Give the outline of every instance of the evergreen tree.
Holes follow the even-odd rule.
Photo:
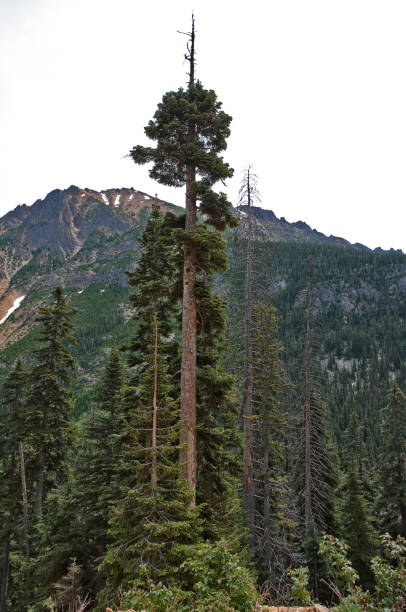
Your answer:
[[[346,476],[344,486],[341,492],[342,497],[339,506],[339,529],[341,536],[349,547],[349,558],[360,577],[361,584],[366,588],[371,587],[373,583],[370,567],[371,560],[376,554],[378,549],[377,544],[377,536],[373,526],[373,519],[365,498],[362,484],[359,475],[353,466]]]
[[[74,430],[70,419],[71,407],[71,375],[75,368],[75,361],[68,348],[67,344],[75,341],[71,334],[72,326],[71,319],[76,310],[69,310],[61,287],[57,287],[52,293],[52,303],[47,307],[40,308],[37,320],[41,323],[40,348],[34,351],[36,363],[31,373],[28,400],[30,412],[30,431],[36,455],[35,498],[35,514],[40,515],[43,502],[50,490],[62,482],[66,476],[68,464],[67,457],[74,438]]]
[[[252,369],[253,391],[253,474],[255,485],[254,555],[263,580],[276,582],[281,576],[284,570],[293,563],[297,554],[293,545],[295,530],[293,500],[283,467],[283,454],[282,443],[287,422],[281,410],[281,392],[284,386],[282,379],[282,366],[280,358],[282,347],[277,337],[278,317],[275,307],[256,302],[253,307],[252,316]]]
[[[241,534],[238,526],[241,516],[240,500],[238,494],[240,485],[241,465],[240,455],[241,449],[241,439],[238,429],[238,403],[234,385],[234,377],[224,371],[222,361],[224,356],[225,314],[226,302],[212,292],[213,279],[211,274],[200,272],[197,278],[196,289],[199,316],[197,327],[197,380],[198,384],[197,403],[198,410],[197,417],[198,446],[197,453],[197,502],[203,506],[203,537],[214,540],[226,535],[231,543],[233,537],[237,544]]]
[[[121,471],[120,466],[123,438],[123,427],[124,419],[122,401],[122,392],[124,381],[123,367],[117,349],[112,349],[108,359],[100,382],[96,385],[92,409],[85,417],[82,430],[83,437],[80,451],[72,466],[68,479],[48,496],[44,506],[47,517],[42,529],[41,559],[37,566],[37,581],[45,587],[42,594],[44,599],[51,591],[55,582],[67,572],[72,558],[76,559],[82,570],[81,574],[83,591],[93,599],[103,584],[97,568],[105,553],[109,540],[108,531],[110,511],[119,496]]]
[[[3,546],[1,568],[1,587],[0,612],[6,612],[10,578],[10,555],[13,544],[20,553],[29,557],[30,550],[29,543],[27,494],[26,487],[26,474],[24,456],[24,445],[27,450],[27,429],[26,394],[28,374],[24,368],[21,360],[17,360],[15,367],[8,375],[4,383],[1,404],[3,416],[0,425],[0,465],[2,482],[0,508],[0,540]]]
[[[225,149],[231,117],[223,112],[213,90],[206,90],[199,81],[195,81],[195,41],[194,20],[193,18],[188,59],[190,64],[189,83],[187,89],[182,88],[165,94],[153,118],[145,129],[146,136],[157,142],[156,148],[139,146],[134,147],[130,153],[135,163],[142,164],[153,162],[149,175],[161,183],[178,187],[186,185],[186,211],[184,227],[177,235],[184,249],[182,319],[181,388],[181,417],[184,424],[180,441],[187,444],[181,456],[185,475],[194,497],[196,486],[196,451],[197,447],[196,428],[196,367],[197,339],[196,274],[206,258],[201,256],[205,249],[217,248],[220,238],[216,236],[210,236],[209,226],[222,230],[235,223],[231,208],[224,193],[217,194],[211,189],[214,184],[231,176],[233,172],[218,154]],[[198,204],[201,215],[201,224],[197,220]],[[219,269],[224,269],[225,263],[218,262]]]
[[[179,442],[180,428],[178,395],[174,378],[168,371],[172,365],[168,349],[176,308],[173,304],[169,289],[171,277],[171,249],[165,224],[159,209],[155,206],[141,241],[142,253],[136,271],[130,275],[130,284],[136,288],[131,298],[138,323],[135,337],[129,344],[129,363],[135,367],[131,381],[124,394],[123,441],[119,466],[121,487],[111,516],[109,534],[111,541],[99,569],[107,584],[99,598],[100,602],[117,598],[119,590],[136,585],[145,586],[147,578],[157,581],[174,578],[182,559],[184,544],[195,542],[199,532],[198,511],[191,506],[191,493],[181,473],[182,466],[179,462]]]
[[[381,484],[382,490],[381,494],[382,526],[394,537],[398,535],[406,538],[406,396],[395,383],[390,390],[388,404],[383,413],[382,430],[383,447],[380,464]]]

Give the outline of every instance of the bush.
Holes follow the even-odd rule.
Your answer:
[[[255,607],[258,594],[254,585],[254,581],[248,570],[242,565],[239,556],[231,553],[223,541],[216,544],[207,543],[191,548],[186,560],[179,569],[181,586],[166,586],[161,583],[157,584],[150,582],[147,590],[136,588],[124,595],[121,607],[147,610],[149,612],[251,612]]]

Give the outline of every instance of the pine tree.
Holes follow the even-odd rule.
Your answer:
[[[133,585],[145,586],[147,578],[157,581],[176,577],[185,544],[195,542],[199,531],[198,511],[191,506],[191,493],[181,473],[179,436],[180,430],[178,391],[174,377],[168,370],[172,367],[173,349],[169,350],[176,308],[170,291],[172,251],[165,222],[158,208],[154,207],[141,241],[142,254],[135,272],[130,275],[130,283],[136,290],[131,297],[138,326],[134,339],[128,345],[130,365],[135,366],[131,380],[124,393],[124,414],[121,455],[119,467],[121,485],[110,521],[108,549],[99,569],[106,581],[106,587],[100,595],[100,602],[117,598],[119,589],[126,589]]]
[[[382,488],[380,505],[383,509],[382,516],[382,527],[394,537],[398,535],[406,538],[406,396],[395,383],[390,390],[388,404],[383,413],[382,432],[383,446],[380,463],[381,486]]]
[[[370,567],[370,561],[376,555],[378,548],[377,544],[378,540],[373,525],[373,518],[366,501],[361,480],[354,466],[346,476],[344,486],[341,492],[342,498],[340,503],[339,518],[339,528],[341,536],[349,547],[349,558],[360,577],[360,583],[366,588],[371,587],[373,583]]]
[[[36,574],[38,583],[44,586],[43,598],[54,590],[52,585],[66,573],[73,557],[82,568],[82,588],[93,600],[102,584],[97,568],[104,555],[109,542],[108,529],[111,508],[119,496],[121,471],[120,467],[124,420],[122,398],[124,379],[123,368],[118,351],[112,348],[100,382],[96,384],[92,408],[85,417],[82,428],[82,443],[67,480],[50,494],[44,505],[46,520],[42,530],[41,558],[37,565]]]
[[[74,440],[74,430],[70,419],[71,405],[71,375],[75,368],[75,361],[66,344],[76,341],[71,334],[72,326],[71,319],[76,310],[69,310],[61,287],[57,287],[52,293],[52,303],[47,307],[40,308],[37,320],[41,323],[40,348],[34,351],[36,363],[31,373],[28,400],[30,411],[30,428],[33,445],[35,449],[37,469],[35,479],[35,515],[40,515],[43,502],[49,491],[63,481],[68,467],[67,456]]]
[[[299,503],[303,511],[306,538],[316,537],[324,531],[331,532],[334,524],[333,513],[333,493],[337,483],[337,475],[332,442],[328,425],[325,405],[316,386],[314,376],[314,344],[313,331],[314,323],[312,278],[310,274],[305,294],[306,306],[305,368],[305,402],[303,436],[303,444],[298,457],[296,473],[296,485],[299,495]]]
[[[7,377],[4,383],[1,404],[3,415],[0,427],[0,460],[2,483],[0,509],[0,541],[4,543],[2,564],[0,610],[6,612],[10,577],[10,554],[13,542],[17,545],[17,549],[28,558],[30,554],[28,512],[25,463],[24,458],[24,443],[27,447],[27,431],[26,394],[28,374],[24,368],[22,362],[18,360],[14,368]]]
[[[181,388],[181,417],[184,424],[180,441],[187,446],[181,455],[181,461],[184,465],[184,473],[194,498],[196,486],[196,362],[197,344],[196,275],[205,258],[202,254],[204,249],[216,248],[219,238],[212,235],[208,227],[212,226],[219,231],[236,223],[229,204],[224,193],[217,194],[211,189],[214,184],[231,176],[233,172],[218,154],[225,149],[231,117],[223,112],[213,90],[206,90],[199,81],[195,81],[195,39],[194,18],[187,57],[190,67],[188,88],[166,93],[153,118],[145,129],[146,136],[157,142],[156,148],[139,146],[134,147],[130,154],[135,163],[142,164],[153,162],[149,175],[161,183],[178,187],[186,186],[186,211],[184,229],[177,233],[184,250],[182,319]],[[225,261],[219,262],[219,270],[224,269]],[[202,223],[198,223],[198,209],[201,215]]]
[[[286,421],[281,409],[281,393],[285,385],[282,380],[283,371],[280,356],[282,347],[277,337],[278,317],[275,307],[261,303],[255,303],[252,312],[252,327],[253,433],[253,475],[255,483],[254,552],[255,559],[263,580],[278,580],[286,568],[293,563],[296,552],[293,545],[294,529],[294,514],[292,506],[292,496],[287,480],[287,474],[283,474],[283,455],[282,444]]]

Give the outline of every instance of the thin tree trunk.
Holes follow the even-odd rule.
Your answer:
[[[255,521],[253,464],[253,433],[252,410],[252,295],[252,229],[251,206],[250,171],[248,168],[247,180],[248,212],[248,225],[247,248],[245,289],[245,338],[243,404],[244,434],[244,483],[245,501],[249,524],[251,532],[251,538],[253,537]]]
[[[153,368],[153,403],[152,426],[152,457],[151,480],[151,485],[153,490],[156,490],[157,486],[157,410],[158,412],[157,399],[158,373],[158,365],[157,361],[158,351],[158,326],[156,313],[154,313],[153,328],[154,339]]]
[[[43,497],[44,480],[45,470],[45,461],[44,448],[41,444],[38,457],[39,461],[39,467],[37,476],[36,489],[35,510],[35,514],[38,515],[41,513]]]
[[[192,504],[195,505],[196,485],[196,353],[196,298],[195,291],[196,269],[196,248],[189,244],[185,246],[184,257],[182,319],[182,344],[181,367],[181,402],[180,415],[184,425],[182,430],[180,439],[181,445],[185,445],[186,449],[180,453],[180,460],[184,467],[182,472],[192,493]],[[196,179],[196,166],[188,164],[186,170],[186,210],[185,231],[189,232],[196,229],[196,198],[194,190]],[[189,90],[194,86],[194,43],[195,39],[194,28],[194,20],[192,16],[192,28],[190,54],[188,58],[190,63],[189,84]],[[188,143],[193,144],[195,140],[195,125],[189,125],[188,134]]]
[[[26,557],[28,560],[30,556],[29,541],[29,532],[28,509],[27,489],[26,484],[25,466],[24,457],[23,444],[20,440],[19,445],[20,468],[21,478],[22,491],[23,507],[23,527],[25,539],[26,549]]]
[[[311,487],[311,392],[310,388],[311,382],[310,362],[311,330],[310,320],[311,298],[311,280],[309,279],[306,295],[306,332],[305,355],[305,528],[306,536],[310,535],[311,524],[312,520]]]

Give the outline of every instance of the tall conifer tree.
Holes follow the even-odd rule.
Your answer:
[[[14,368],[9,374],[4,382],[1,403],[3,419],[0,425],[0,458],[2,490],[0,505],[0,540],[3,546],[2,557],[0,611],[5,612],[7,608],[7,602],[10,577],[10,554],[13,541],[24,556],[29,557],[30,548],[29,543],[29,532],[26,475],[24,456],[24,443],[27,449],[27,428],[26,393],[28,374],[24,368],[22,362],[18,360]]]
[[[184,544],[195,542],[199,532],[198,511],[191,506],[191,492],[181,474],[179,435],[180,429],[178,395],[173,375],[168,370],[173,367],[171,345],[176,307],[171,296],[173,242],[168,239],[168,230],[158,207],[154,208],[141,240],[142,253],[135,272],[130,275],[130,284],[136,289],[131,298],[138,324],[134,339],[129,344],[129,364],[135,366],[132,378],[124,393],[125,418],[123,424],[124,441],[120,458],[121,488],[111,517],[109,533],[111,541],[99,570],[108,583],[100,596],[100,600],[116,597],[119,589],[136,585],[144,586],[147,578],[158,581],[175,577],[182,558]]]
[[[52,293],[51,305],[39,309],[37,320],[41,323],[40,346],[35,352],[36,362],[30,377],[30,389],[28,397],[28,404],[30,408],[30,429],[36,454],[35,499],[35,511],[37,515],[41,512],[43,501],[50,490],[63,481],[68,466],[67,457],[74,438],[74,430],[70,419],[71,407],[71,375],[75,368],[75,360],[69,351],[68,344],[76,341],[71,333],[73,325],[71,320],[76,310],[69,310],[62,288],[58,286]]]
[[[388,404],[383,413],[382,433],[383,447],[380,464],[382,495],[381,505],[384,509],[382,513],[382,526],[394,537],[398,535],[406,538],[406,396],[395,383],[389,392]]]
[[[146,136],[157,142],[156,148],[139,146],[134,147],[130,154],[135,163],[142,164],[152,162],[151,177],[164,184],[186,188],[186,211],[184,229],[177,235],[184,248],[182,316],[181,389],[181,415],[184,425],[181,436],[181,442],[187,445],[181,456],[187,481],[195,499],[197,469],[196,464],[197,443],[196,438],[196,363],[197,343],[196,320],[196,274],[202,263],[202,250],[215,247],[209,235],[211,226],[220,231],[235,223],[230,206],[225,195],[215,193],[211,187],[218,181],[232,176],[232,171],[218,154],[225,149],[231,117],[223,112],[214,91],[204,89],[201,83],[195,80],[195,35],[193,16],[187,57],[190,66],[188,87],[166,93],[153,118],[145,129]],[[202,222],[198,223],[198,209],[202,215]]]

